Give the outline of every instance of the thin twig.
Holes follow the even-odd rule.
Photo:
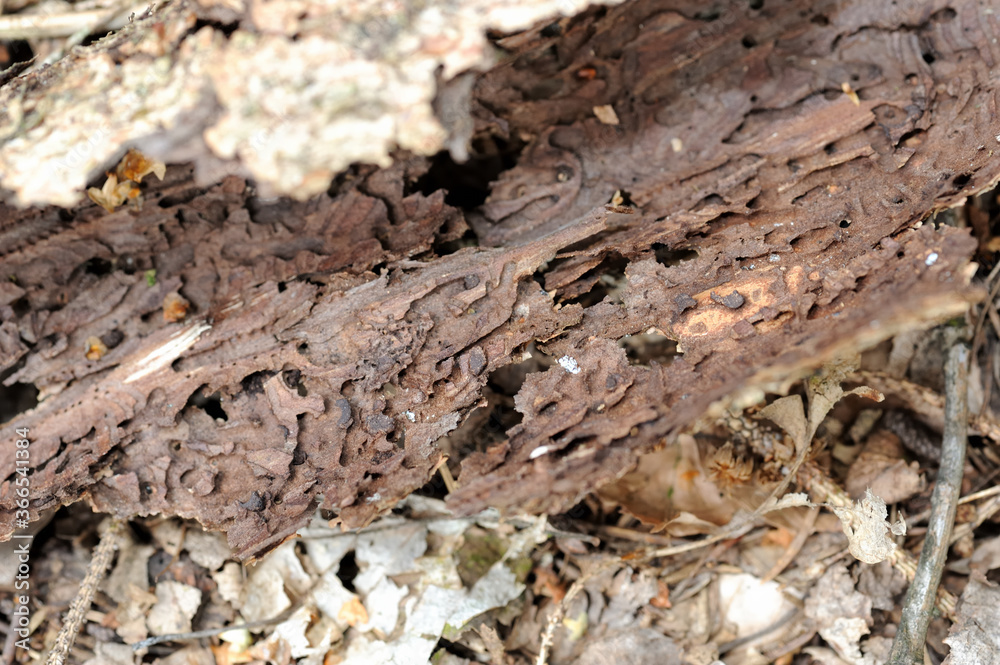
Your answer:
[[[603,525],[596,528],[596,532],[602,537],[606,539],[619,539],[643,543],[648,545],[665,546],[669,546],[673,544],[676,539],[670,536],[663,535],[645,532],[626,527],[621,527],[613,525]]]
[[[948,551],[948,545],[955,519],[963,474],[967,439],[968,408],[967,403],[969,350],[963,341],[956,339],[948,350],[945,365],[945,419],[940,468],[932,497],[932,510],[924,543],[913,581],[906,595],[898,628],[888,663],[890,665],[911,665],[922,662],[927,631]]]
[[[959,501],[959,505],[994,496],[1000,493],[1000,485],[997,485],[984,489],[962,497]]]
[[[970,494],[962,497],[958,500],[958,505],[962,505],[970,502],[977,501],[981,499],[994,497],[1000,493],[1000,485],[993,486]],[[915,525],[920,524],[930,517],[931,510],[926,510],[912,516],[908,516],[906,520],[908,525]],[[978,517],[980,512],[993,505],[992,502],[985,502],[976,508]],[[985,519],[987,519],[994,513],[990,512]]]
[[[164,642],[176,642],[187,641],[215,636],[225,632],[239,630],[260,628],[284,622],[292,613],[292,611],[298,609],[297,605],[293,605],[279,614],[271,618],[227,626],[182,633],[165,634],[148,638],[132,644],[133,652]]]
[[[972,358],[977,357],[979,348],[981,346],[984,335],[983,331],[987,313],[985,305],[977,317],[977,322],[973,333]],[[985,281],[985,284],[991,284],[990,292],[986,302],[994,302],[1000,292],[1000,264],[997,264],[991,271]],[[1000,335],[1000,329],[996,332]]]
[[[804,523],[796,534],[793,540],[779,559],[762,579],[765,583],[774,579],[796,558],[810,535],[814,532],[815,524],[819,514],[819,506],[813,506],[806,514]]]
[[[725,525],[719,528],[717,532],[700,540],[649,551],[642,555],[631,556],[629,560],[646,560],[657,557],[666,557],[697,549],[724,540],[740,538],[750,531],[765,514],[776,511],[785,509],[793,506],[774,501],[772,495],[752,512],[736,515]]]
[[[944,408],[944,399],[932,389],[904,379],[899,379],[880,372],[858,371],[850,378],[850,382],[871,386],[886,395],[895,397],[902,401],[905,408],[915,414],[919,420],[936,432],[943,432]],[[983,414],[969,414],[969,433],[987,438],[995,442],[1000,442],[1000,424],[988,408]]]
[[[439,473],[444,484],[448,494],[454,493],[457,487],[457,484],[447,464],[449,457],[448,455],[442,455],[442,456],[438,463],[431,473],[432,475],[435,471]]]
[[[539,654],[536,660],[536,665],[546,665],[549,649],[552,643],[557,625],[561,622],[570,603],[583,589],[587,581],[618,563],[614,560],[608,560],[596,564],[581,573],[579,578],[572,584],[563,598],[556,606],[547,621],[545,629],[541,637]]]
[[[729,539],[742,537],[756,525],[753,521],[748,521],[732,527],[728,525],[715,534],[696,541],[654,550],[648,552],[644,555],[635,557],[635,559],[642,560],[658,557],[667,557],[701,548],[719,541]]]
[[[970,533],[988,519],[998,512],[1000,512],[1000,497],[995,496],[989,501],[985,502],[976,508],[976,513],[975,517],[972,521],[959,525],[954,528],[950,544],[954,544],[958,540]]]
[[[0,17],[0,39],[22,39],[56,37],[66,37],[85,29],[89,32],[97,29],[101,26],[127,10],[127,4],[119,2],[108,8],[55,14],[25,14],[9,15]]]
[[[853,504],[850,498],[839,486],[812,462],[805,464],[799,475],[800,484],[814,495],[818,501],[839,507],[849,507]],[[908,582],[913,581],[917,565],[915,560],[906,550],[897,547],[888,558],[891,565],[904,575]],[[946,617],[953,617],[957,601],[954,595],[940,587],[937,591],[937,607]]]
[[[74,642],[95,594],[112,560],[124,522],[113,517],[95,549],[85,577],[64,619],[63,624],[50,651],[46,661],[47,665],[62,665],[66,658]]]
[[[802,608],[794,607],[783,615],[775,622],[755,632],[719,645],[718,650],[720,656],[725,654],[740,646],[757,640],[768,635],[785,626],[803,612]]]
[[[0,653],[0,662],[3,665],[10,665],[13,663],[15,648],[15,643],[17,639],[17,635],[15,631],[14,621],[16,620],[16,616],[12,612],[11,617],[11,625],[9,626],[2,653]]]
[[[536,665],[546,665],[548,655],[548,651],[553,641],[554,633],[556,627],[562,619],[569,602],[583,589],[587,579],[587,575],[581,575],[570,587],[563,599],[557,604],[547,621],[545,629],[541,637],[539,654],[536,660]]]

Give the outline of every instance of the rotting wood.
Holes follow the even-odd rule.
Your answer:
[[[434,441],[455,429],[478,403],[492,371],[519,360],[529,342],[565,364],[530,374],[513,401],[524,418],[501,443],[466,457],[451,504],[462,513],[493,505],[507,510],[558,511],[632,467],[636,455],[670,437],[732,391],[806,371],[843,348],[863,347],[903,329],[954,315],[981,294],[968,284],[975,241],[966,232],[919,221],[993,183],[1000,175],[992,63],[1000,58],[995,26],[973,2],[942,3],[930,14],[918,2],[876,7],[854,3],[725,4],[710,21],[701,4],[636,2],[605,11],[589,10],[552,35],[539,29],[520,35],[506,62],[477,83],[472,110],[480,142],[528,142],[516,167],[502,174],[486,204],[473,215],[445,203],[445,192],[417,188],[431,162],[405,155],[389,169],[355,168],[328,193],[302,203],[261,201],[243,179],[230,177],[207,189],[195,186],[189,167],[170,165],[165,182],[149,184],[141,213],[81,206],[66,219],[55,209],[0,210],[4,281],[0,286],[0,367],[11,371],[5,383],[35,384],[46,399],[3,429],[28,426],[34,436],[32,513],[87,496],[98,509],[123,517],[149,513],[181,514],[226,532],[238,556],[257,556],[297,530],[321,504],[349,526],[361,525],[425,482],[441,458]],[[652,329],[678,342],[680,354],[659,364],[632,365],[619,341]],[[0,449],[2,535],[10,535],[13,456]],[[177,289],[193,306],[186,322],[167,324],[159,312],[164,296]],[[485,247],[451,251],[446,243],[461,237],[467,216]],[[85,341],[92,337],[115,342],[99,360],[86,360]],[[612,104],[620,124],[602,125],[592,108]],[[744,301],[735,308],[713,301],[713,291],[723,298],[738,291]],[[632,213],[608,212],[617,191]],[[623,266],[613,290],[600,281]],[[841,92],[847,80],[859,100]]]

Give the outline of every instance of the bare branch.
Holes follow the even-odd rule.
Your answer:
[[[967,399],[969,351],[963,340],[956,340],[948,351],[945,366],[945,422],[940,469],[932,497],[932,508],[925,540],[913,581],[906,595],[901,618],[889,661],[889,665],[907,665],[923,662],[924,643],[945,561],[956,514],[964,466],[967,437]]]

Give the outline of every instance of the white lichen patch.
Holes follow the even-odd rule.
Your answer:
[[[153,135],[170,136],[205,100],[207,82],[203,79],[204,63],[202,55],[220,42],[213,30],[207,29],[188,37],[174,59],[167,56],[150,59],[147,54],[118,63],[107,54],[75,55],[57,64],[43,86],[29,92],[13,84],[0,93],[0,107],[8,110],[7,116],[0,115],[0,184],[15,192],[19,205],[40,204],[75,205],[84,195],[87,181],[101,169],[111,167],[129,145],[139,145]],[[134,49],[145,52],[158,36],[148,29]],[[186,30],[182,17],[174,17],[177,24],[165,30]],[[141,32],[138,26],[129,30]]]
[[[209,26],[189,35],[197,15],[183,4],[168,7],[125,27],[114,45],[98,43],[75,52],[35,79],[27,78],[0,91],[0,186],[13,191],[19,204],[75,205],[83,196],[86,184],[133,145],[160,159],[201,157],[202,176],[230,173],[254,176],[262,190],[303,199],[326,190],[334,176],[354,162],[388,165],[390,152],[398,148],[429,156],[468,137],[450,138],[432,104],[443,83],[468,71],[486,70],[495,64],[495,51],[486,36],[489,28],[508,33],[528,27],[542,19],[576,14],[590,4],[589,0],[519,0],[514,2],[437,0],[425,3],[386,3],[379,0],[303,0],[299,2],[246,1],[252,30],[240,29],[228,36]],[[240,12],[245,3],[235,0],[222,0],[218,3]],[[451,102],[462,116],[463,97]]]
[[[581,371],[577,360],[570,356],[566,355],[559,358],[557,362],[563,369],[572,374],[577,374]]]

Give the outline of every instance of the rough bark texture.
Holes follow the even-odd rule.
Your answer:
[[[630,468],[638,452],[651,449],[732,392],[814,366],[840,349],[864,346],[905,328],[959,313],[978,292],[968,286],[974,241],[967,232],[920,220],[994,183],[1000,175],[996,17],[977,2],[857,2],[732,3],[630,2],[500,40],[508,58],[476,83],[471,110],[479,143],[526,143],[516,166],[502,173],[483,207],[464,212],[425,187],[428,159],[404,156],[386,169],[355,168],[326,193],[305,202],[263,201],[237,176],[203,190],[185,166],[169,166],[166,181],[147,190],[142,210],[2,210],[0,368],[13,369],[4,383],[35,384],[45,399],[4,426],[0,438],[11,440],[14,426],[32,428],[32,513],[86,496],[101,510],[123,516],[160,512],[188,516],[225,531],[239,556],[256,556],[298,529],[319,505],[336,511],[347,526],[361,525],[424,483],[441,460],[437,439],[454,430],[480,401],[492,371],[520,360],[530,342],[560,362],[528,375],[513,401],[523,417],[502,442],[466,457],[450,503],[464,513],[490,505],[512,510],[558,511]],[[677,342],[679,353],[658,363],[630,360],[624,339],[652,329]],[[2,536],[12,532],[14,448],[0,447]],[[159,311],[165,296],[176,289],[193,304],[185,322],[165,323]],[[101,337],[110,350],[97,361],[85,358],[87,339]],[[450,251],[469,223],[480,246]],[[612,105],[620,124],[602,124],[593,108]],[[142,272],[153,267],[157,282],[150,287]]]

